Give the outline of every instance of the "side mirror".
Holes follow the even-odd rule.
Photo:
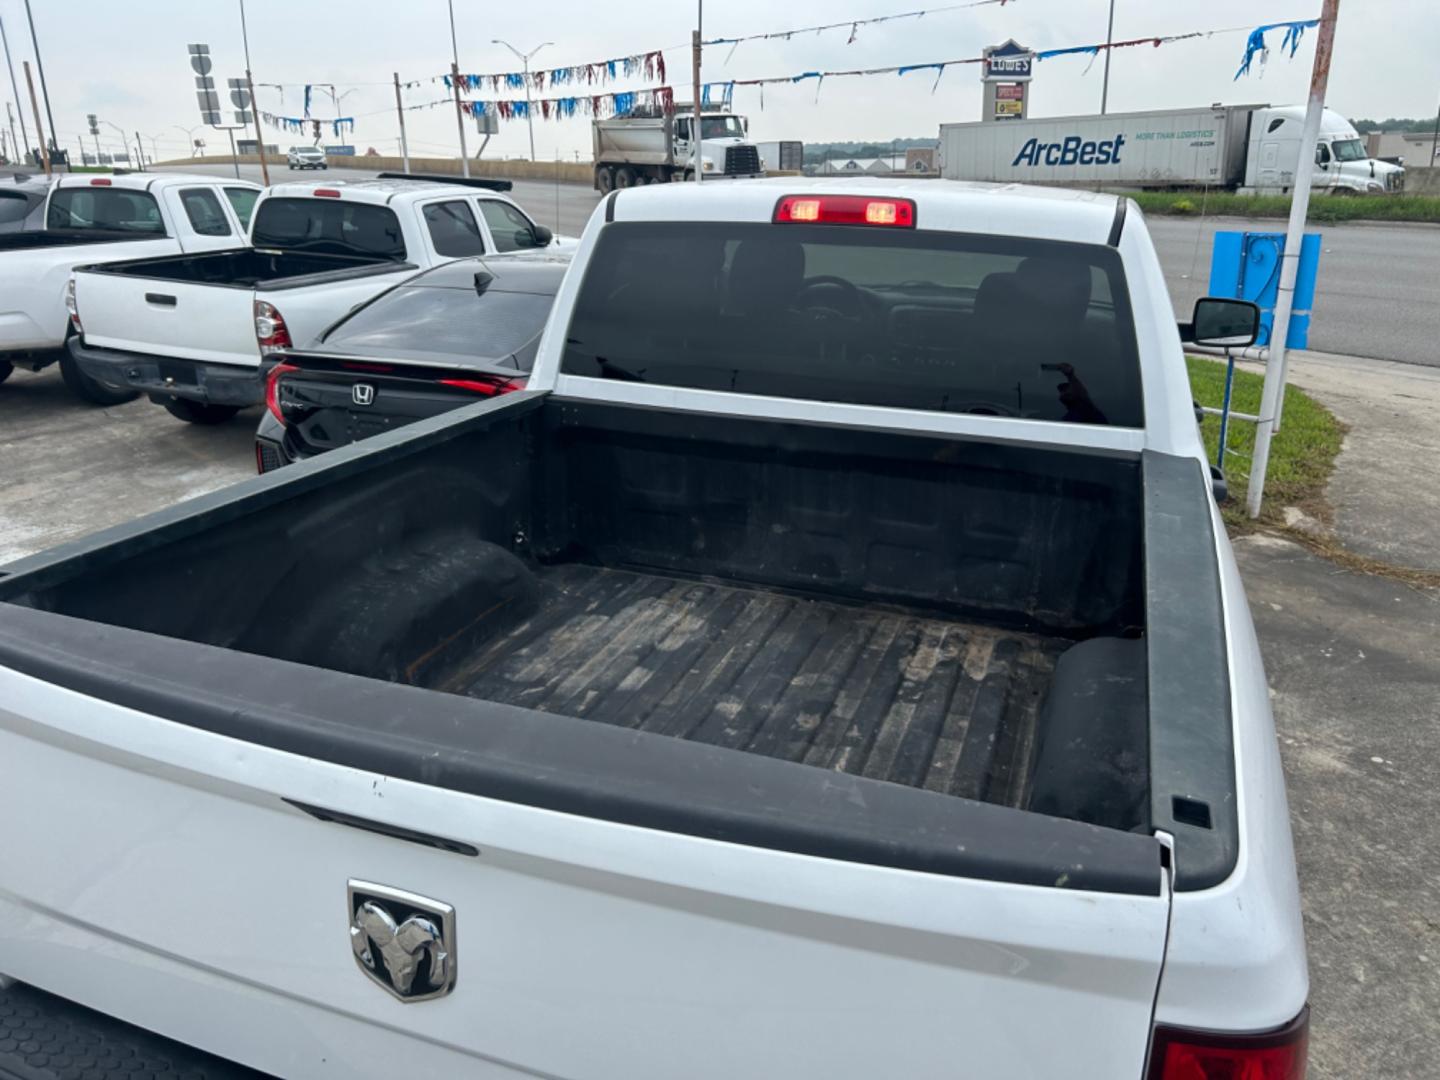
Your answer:
[[[1235,299],[1207,297],[1196,301],[1191,322],[1178,324],[1182,342],[1225,347],[1244,347],[1254,344],[1260,328],[1260,308],[1252,302]]]
[[[536,246],[541,247],[547,246],[554,240],[554,235],[552,231],[543,225],[536,224],[532,226],[532,231]]]

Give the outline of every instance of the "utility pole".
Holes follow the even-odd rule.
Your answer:
[[[140,132],[137,130],[135,133],[138,156],[138,160],[140,171],[146,171],[144,150]]]
[[[22,61],[22,66],[24,71],[37,129],[41,137],[40,154],[47,178],[52,175],[50,156],[48,150],[44,144],[44,133],[41,125],[39,107],[28,61]]]
[[[45,111],[49,126],[51,148],[57,147],[53,116],[48,95],[48,88],[44,72],[30,4],[30,0],[25,0],[26,13],[32,40],[32,44],[45,105]],[[43,130],[40,134],[41,142],[45,141]],[[37,129],[40,124],[37,116]]]
[[[245,78],[249,96],[249,104],[254,123],[259,160],[264,185],[268,187],[270,183],[258,108],[255,96],[248,45],[248,31],[246,23],[244,0],[239,0],[239,5],[242,28],[242,35],[246,64]]]
[[[458,46],[455,27],[453,4],[453,0],[448,1],[450,29],[452,41],[452,86],[454,97],[460,146],[460,155],[462,175],[469,179],[470,169],[465,134],[464,115],[460,95],[460,84],[458,62]]]
[[[1101,115],[1106,114],[1108,101],[1108,85],[1112,50],[1110,46],[1113,40],[1113,31],[1115,0],[1110,0],[1109,7],[1109,18],[1107,28],[1106,44],[1102,85],[1102,100],[1100,110]]]
[[[17,163],[23,164],[24,156],[24,149],[16,138],[15,131],[15,117],[10,102],[6,102],[7,117],[10,135],[10,140],[16,151],[15,159]],[[21,117],[23,122],[23,108],[21,108]]]
[[[400,146],[404,173],[410,172],[410,166],[403,103],[402,105],[401,87],[397,71],[394,75],[394,87],[398,121],[400,133]]]
[[[16,108],[19,113],[21,132],[24,142],[19,158],[22,163],[29,150],[29,137],[25,122],[22,99],[19,93],[18,86],[8,45],[8,39],[4,30],[3,17],[0,17],[0,44],[3,44],[8,69]]]
[[[1277,297],[1269,346],[1247,498],[1247,512],[1252,519],[1260,515],[1272,438],[1279,419],[1286,377],[1287,341],[1304,231],[1308,212],[1315,155],[1331,64],[1339,0],[1323,0],[1318,30],[1311,85],[1292,191],[1292,202],[1281,265]]]
[[[1440,107],[1437,107],[1436,123],[1432,137],[1432,153],[1429,165],[1433,167],[1435,163],[1437,155],[1437,151],[1440,151]]]
[[[691,142],[693,150],[693,164],[694,180],[702,183],[703,172],[701,130],[701,103],[702,91],[701,76],[702,56],[703,0],[697,0],[697,26],[692,35],[693,116],[693,128]]]

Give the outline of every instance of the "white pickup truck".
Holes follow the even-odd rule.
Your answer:
[[[115,260],[200,253],[244,244],[251,212],[261,189],[257,184],[191,175],[142,173],[108,176],[64,175],[49,189],[40,230],[0,233],[0,383],[18,366],[39,370],[59,361],[67,386],[82,399],[99,404],[116,404],[134,397],[135,391],[99,383],[82,373],[63,347],[71,331],[66,303],[67,283],[75,266]]]
[[[1111,196],[951,183],[787,180],[616,191],[596,211],[553,309],[528,388],[359,443],[3,568],[0,585],[0,930],[0,973],[11,981],[11,1046],[36,1029],[116,1033],[182,1072],[189,1046],[282,1077],[510,1076],[666,1080],[1009,1077],[1300,1080],[1305,1070],[1308,978],[1285,793],[1259,651],[1192,413],[1181,340],[1241,344],[1253,338],[1259,313],[1238,301],[1205,300],[1178,333],[1161,269],[1138,209]],[[0,1074],[18,1060],[0,1041]]]
[[[456,258],[574,245],[553,235],[497,189],[510,187],[508,181],[383,177],[372,180],[277,184],[266,191],[255,209],[249,246],[191,256],[134,259],[79,268],[74,275],[72,305],[77,333],[69,350],[83,372],[97,382],[143,392],[180,419],[195,423],[220,423],[262,398],[261,357],[292,345],[304,345],[347,312],[421,269]]]

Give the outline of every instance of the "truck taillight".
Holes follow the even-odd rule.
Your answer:
[[[816,195],[812,196],[784,196],[777,203],[773,217],[774,223],[823,224],[914,228],[916,216],[914,200],[848,195]]]
[[[279,380],[283,375],[299,370],[297,365],[282,362],[277,364],[268,371],[265,378],[265,403],[268,410],[282,425],[287,423],[279,399]]]
[[[484,396],[495,396],[516,391],[524,388],[524,382],[504,378],[484,379],[447,379],[438,380],[439,385],[466,391]]]
[[[1308,1033],[1308,1008],[1283,1028],[1262,1034],[1238,1035],[1165,1027],[1156,1027],[1147,1080],[1304,1080],[1306,1072]]]
[[[76,298],[76,283],[73,276],[68,279],[66,290],[65,303],[71,325],[77,334],[83,334],[83,328],[79,314]]]
[[[279,350],[292,347],[293,343],[284,319],[280,312],[271,304],[265,301],[256,300],[254,304],[254,314],[255,330],[261,355],[267,355]]]

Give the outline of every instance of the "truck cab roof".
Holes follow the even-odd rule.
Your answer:
[[[61,176],[55,181],[55,188],[105,187],[153,192],[173,186],[221,183],[228,186],[262,190],[262,185],[250,181],[188,173],[124,172],[111,174],[72,174]]]
[[[388,178],[367,178],[369,179],[302,181],[274,184],[267,193],[272,197],[304,198],[314,196],[318,190],[341,191],[345,199],[377,205],[390,205],[398,199],[429,197],[449,189],[470,194],[474,189],[458,183],[448,184],[442,181]]]
[[[1101,244],[1108,242],[1124,201],[1114,195],[1030,185],[924,180],[778,177],[741,183],[678,184],[645,188],[642,198],[620,192],[608,213],[614,221],[770,221],[780,198],[786,195],[852,195],[910,199],[915,203],[917,227],[944,231],[981,232],[1013,236]]]

